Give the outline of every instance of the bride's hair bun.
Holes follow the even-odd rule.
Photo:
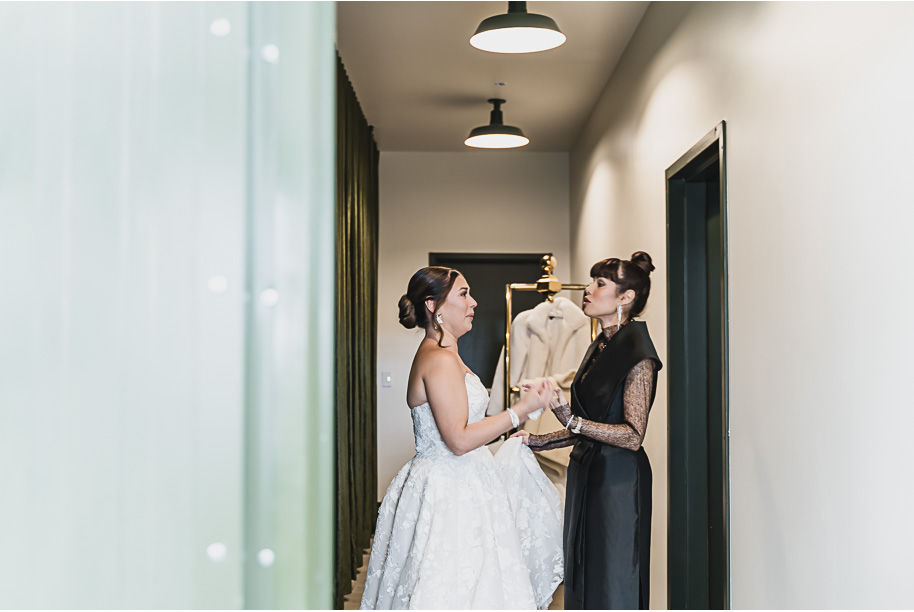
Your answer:
[[[410,279],[406,293],[399,299],[399,322],[408,329],[416,327],[427,328],[431,320],[425,303],[431,299],[436,305],[435,313],[445,301],[455,282],[460,273],[456,270],[444,267],[430,266],[419,269]],[[435,328],[439,331],[439,347],[443,336],[443,332],[439,327]]]
[[[414,305],[406,293],[399,299],[399,323],[408,329],[416,328],[417,323],[417,319]]]
[[[630,261],[638,266],[648,274],[654,270],[655,268],[652,262],[651,256],[645,252],[641,251],[637,251],[631,255]]]

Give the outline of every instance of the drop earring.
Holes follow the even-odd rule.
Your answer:
[[[621,329],[622,317],[622,306],[621,301],[617,306],[617,316],[618,320],[617,325],[617,329]]]
[[[442,317],[440,313],[436,313],[435,318],[439,326],[443,324],[443,321]]]

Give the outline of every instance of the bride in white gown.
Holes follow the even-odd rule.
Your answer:
[[[457,351],[457,339],[472,328],[475,303],[464,276],[450,268],[428,267],[417,271],[410,281],[407,293],[400,300],[400,321],[406,328],[423,327],[427,331],[413,361],[407,392],[416,442],[416,455],[399,472],[390,485],[380,507],[361,609],[546,609],[563,575],[561,502],[558,493],[520,438],[509,439],[494,457],[485,444],[525,420],[529,414],[547,407],[554,394],[549,382],[530,390],[513,410],[485,418],[489,395],[480,380],[464,365]]]

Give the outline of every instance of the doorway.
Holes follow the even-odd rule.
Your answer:
[[[669,316],[668,343],[669,399],[669,483],[668,608],[672,609],[729,609],[729,495],[727,359],[727,251],[725,125],[723,121],[666,171],[667,197],[667,232]]]
[[[478,303],[473,332],[459,338],[458,345],[461,357],[467,366],[478,375],[486,388],[491,389],[505,335],[505,284],[525,282],[533,283],[543,275],[542,260],[544,253],[522,254],[494,253],[429,253],[429,265],[450,267],[461,270],[471,287],[471,293]],[[514,295],[514,314],[534,307],[543,300],[542,294],[534,292],[519,292]]]

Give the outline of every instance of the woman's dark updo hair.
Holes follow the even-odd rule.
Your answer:
[[[426,300],[431,299],[435,301],[436,307],[431,319],[432,324],[439,332],[439,347],[443,337],[443,332],[434,317],[447,297],[460,273],[456,270],[451,268],[435,266],[420,268],[410,279],[406,293],[399,299],[399,321],[405,328],[410,329],[417,327],[426,328],[430,321],[425,304]]]
[[[639,316],[644,310],[650,291],[650,273],[655,269],[650,255],[645,252],[638,251],[631,255],[631,260],[621,260],[617,258],[613,258],[602,260],[594,264],[590,271],[590,276],[607,278],[617,285],[617,295],[621,294],[628,290],[632,290],[636,295],[630,306],[629,317]]]

